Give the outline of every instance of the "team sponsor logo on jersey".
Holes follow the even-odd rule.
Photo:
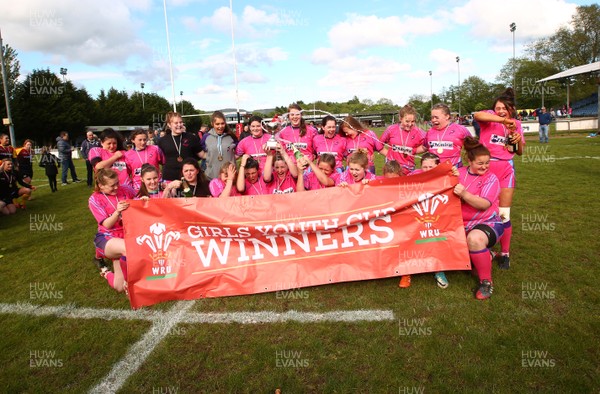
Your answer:
[[[392,145],[392,151],[395,152],[403,154],[408,154],[412,155],[412,153],[413,151],[411,147],[395,145]]]
[[[119,172],[126,170],[126,163],[122,161],[118,161],[114,163],[113,162],[112,169],[113,169]]]
[[[451,150],[454,148],[453,143],[452,141],[429,141],[430,150],[431,149],[438,149],[440,148],[446,150]]]
[[[492,144],[504,146],[506,143],[506,138],[505,136],[501,136],[494,134],[492,134],[490,139],[490,143]]]

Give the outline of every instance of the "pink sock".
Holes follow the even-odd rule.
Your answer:
[[[105,278],[110,286],[113,288],[114,288],[114,273],[111,271],[110,271],[105,274]]]
[[[490,252],[489,254],[489,249],[486,248],[478,251],[471,251],[469,252],[472,264],[476,269],[479,276],[480,281],[486,280],[492,281],[492,262]]]
[[[504,228],[504,232],[500,239],[501,249],[502,254],[505,255],[509,255],[511,239],[512,237],[512,228],[511,221],[507,221],[509,222],[503,223]]]

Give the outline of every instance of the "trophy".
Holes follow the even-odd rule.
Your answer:
[[[275,150],[277,146],[277,141],[274,135],[272,134],[266,144],[266,149],[269,150]]]

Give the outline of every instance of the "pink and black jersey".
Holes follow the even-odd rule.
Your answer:
[[[390,145],[386,158],[387,161],[396,160],[402,168],[403,174],[406,175],[415,169],[414,153],[416,148],[425,144],[425,132],[422,130],[416,127],[411,128],[408,132],[400,128],[400,124],[394,124],[386,129],[381,138],[381,141],[386,144]]]
[[[459,173],[459,181],[469,193],[483,198],[489,201],[491,204],[489,208],[485,210],[478,210],[470,205],[462,201],[462,213],[464,225],[467,231],[468,231],[478,224],[487,224],[499,222],[501,220],[499,216],[499,204],[500,184],[498,179],[494,174],[489,171],[482,175],[475,175],[470,173],[467,167],[462,167],[458,169]]]
[[[215,178],[210,181],[209,185],[209,189],[213,197],[220,197],[224,190],[226,186],[226,183],[224,182],[219,178]],[[230,196],[239,196],[240,194],[237,190],[235,186],[236,185],[232,185]]]
[[[111,168],[118,173],[119,184],[123,186],[130,186],[131,182],[128,171],[126,162],[123,157],[112,164]],[[95,147],[90,150],[88,157],[91,164],[95,167],[98,162],[104,161],[112,157],[114,154],[105,149],[101,147]]]
[[[345,156],[346,148],[346,139],[340,135],[336,134],[331,138],[327,138],[324,134],[316,134],[313,140],[313,146],[317,157],[325,153],[330,154],[334,156],[336,160],[335,168],[343,169],[343,160]]]
[[[502,123],[478,121],[481,129],[480,134],[480,142],[489,149],[492,159],[503,160],[512,160],[515,153],[509,152],[506,148],[507,138],[510,132]],[[516,130],[515,132],[521,135],[521,143],[525,145],[525,142],[521,122],[516,119]],[[495,112],[491,110],[487,110],[482,112],[484,112],[495,115]]]
[[[143,164],[150,164],[157,168],[159,172],[159,179],[160,177],[160,165],[165,163],[164,155],[158,146],[149,145],[143,150],[139,151],[134,148],[125,152],[124,157],[128,170],[131,175],[132,185],[135,190],[139,190],[141,183],[141,168]]]
[[[94,192],[90,197],[88,203],[89,208],[98,223],[98,231],[96,232],[109,236],[123,238],[123,224],[121,219],[110,229],[103,226],[103,222],[116,211],[118,203],[125,200],[134,198],[136,193],[133,189],[127,186],[119,186],[115,195],[109,195],[99,192]]]
[[[265,183],[263,178],[260,175],[256,183],[250,183],[249,181],[245,180],[245,190],[244,195],[259,195],[270,194],[271,192],[269,184]]]
[[[345,182],[350,185],[350,184],[354,184],[356,183],[349,170],[347,170],[342,173],[338,175],[340,176],[335,180],[337,186],[338,185],[343,182]],[[377,179],[376,175],[367,170],[366,169],[364,179],[370,180],[374,180]],[[358,183],[362,182],[362,178]]]
[[[462,165],[461,156],[461,151],[465,138],[469,137],[472,134],[464,127],[455,123],[450,123],[447,127],[442,130],[439,130],[432,128],[426,133],[425,140],[429,152],[436,154],[440,159],[440,164],[449,161],[455,166]]]
[[[284,178],[280,179],[275,173],[271,182],[267,184],[269,188],[269,194],[286,194],[296,192],[296,187],[297,183],[296,181],[288,171]]]
[[[303,178],[304,188],[307,190],[317,190],[327,187],[321,184],[316,175],[313,171],[303,173]],[[341,174],[335,171],[328,177],[334,181],[334,185],[338,183],[338,180]]]
[[[263,134],[261,137],[256,138],[251,135],[241,140],[238,144],[236,148],[236,156],[241,156],[247,154],[259,162],[259,169],[262,173],[266,162],[266,154],[263,147],[269,139],[270,135]]]
[[[348,156],[360,148],[365,148],[368,152],[368,157],[369,161],[368,166],[370,167],[374,166],[373,155],[375,151],[380,151],[383,147],[383,143],[379,140],[374,132],[370,130],[365,130],[367,131],[359,132],[354,138],[346,137],[346,152],[345,156]]]
[[[243,195],[263,195],[271,193],[270,186],[269,184],[265,183],[260,172],[258,179],[255,183],[251,183],[247,180],[245,180],[245,190]]]
[[[312,162],[314,159],[314,152],[313,141],[314,137],[317,133],[317,130],[313,126],[306,125],[306,133],[304,136],[300,136],[300,128],[289,125],[282,129],[277,136],[281,141],[292,161],[296,164],[296,161],[291,144],[295,145],[296,148]]]

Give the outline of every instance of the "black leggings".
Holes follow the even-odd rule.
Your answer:
[[[57,189],[57,181],[56,176],[58,175],[47,175],[50,188],[52,192],[55,192]]]

